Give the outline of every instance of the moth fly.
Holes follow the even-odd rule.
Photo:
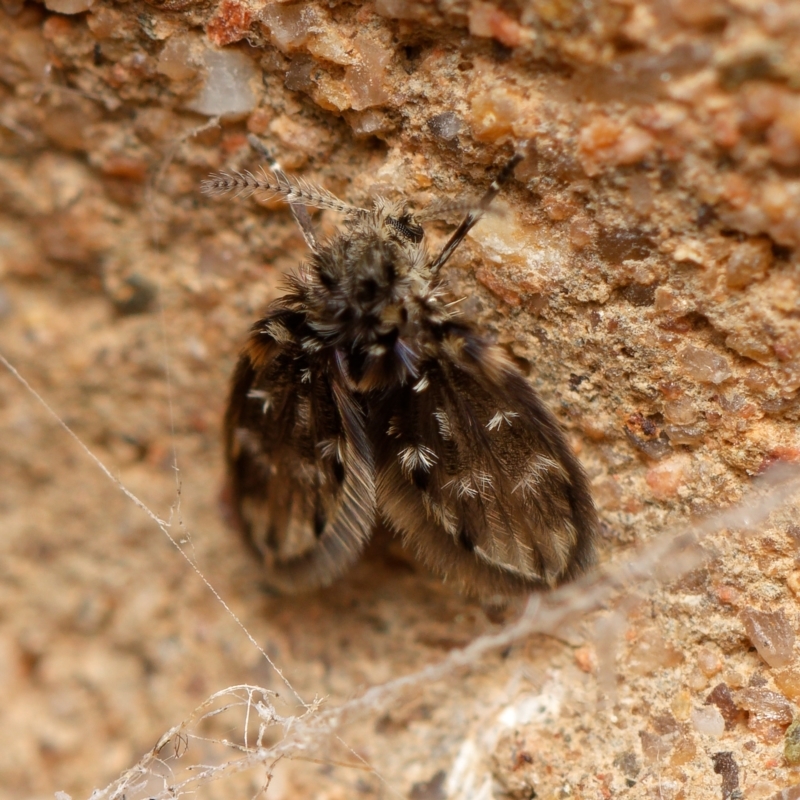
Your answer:
[[[288,178],[257,139],[250,142],[267,160],[272,172],[215,174],[202,184],[206,194],[273,195],[287,201],[312,255],[288,280],[287,292],[253,325],[233,375],[225,421],[225,449],[232,505],[247,536],[263,555],[270,585],[290,593],[330,584],[359,557],[380,516],[424,564],[466,593],[492,597],[551,587],[578,575],[593,562],[597,519],[585,474],[555,418],[507,355],[446,302],[442,268],[512,175],[522,156],[519,152],[507,162],[478,203],[449,205],[468,210],[438,255],[429,255],[422,226],[443,208],[413,211],[407,203],[378,198],[370,209],[352,206],[307,181]],[[329,241],[319,240],[307,209],[332,209],[344,215],[344,227]]]

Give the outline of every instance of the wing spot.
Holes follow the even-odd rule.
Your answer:
[[[317,337],[306,337],[302,339],[301,344],[302,349],[311,353],[315,353],[322,349],[323,344]]]
[[[413,391],[419,393],[423,392],[429,388],[430,384],[429,378],[427,374],[423,374],[413,387]]]
[[[459,500],[466,498],[475,498],[480,495],[485,496],[488,491],[492,489],[493,483],[493,477],[488,473],[480,471],[474,470],[458,478],[455,478],[445,484],[442,488],[454,491]]]
[[[402,449],[398,454],[398,458],[402,469],[407,475],[411,474],[414,470],[421,469],[427,471],[436,463],[437,459],[435,452],[424,445],[408,446]]]
[[[441,409],[437,409],[433,414],[438,424],[440,434],[444,440],[452,440],[453,436],[449,417],[445,411]]]
[[[262,413],[266,414],[272,405],[272,399],[269,393],[263,390],[251,389],[248,393],[247,398],[263,401]]]
[[[519,414],[515,412],[505,411],[497,411],[486,425],[486,428],[491,431],[499,430],[504,422],[510,427],[511,427],[513,419],[519,416]]]
[[[546,477],[556,475],[569,482],[568,476],[562,465],[553,459],[542,455],[536,455],[527,462],[526,468],[512,492],[520,491],[524,496],[537,494],[539,486]]]
[[[333,438],[320,441],[317,446],[322,457],[328,459],[333,459],[340,463],[344,463],[344,447],[345,443],[342,438]]]

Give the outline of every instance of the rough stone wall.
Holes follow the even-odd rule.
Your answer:
[[[520,141],[530,150],[497,206],[506,211],[483,220],[449,268],[454,296],[517,358],[563,423],[590,475],[603,522],[602,561],[612,561],[690,516],[725,507],[772,463],[800,461],[800,4],[789,0],[614,0],[283,2],[3,0],[0,24],[0,349],[124,484],[165,518],[179,495],[177,538],[188,538],[201,568],[304,696],[326,695],[331,702],[432,661],[499,623],[381,548],[332,589],[293,601],[265,596],[252,557],[220,520],[215,500],[221,481],[219,431],[228,378],[245,331],[303,255],[303,242],[280,204],[208,201],[197,188],[211,170],[256,166],[245,135],[256,132],[271,146],[286,169],[361,205],[380,193],[414,202],[477,196]],[[785,510],[765,533],[713,537],[706,566],[655,594],[630,599],[611,684],[598,672],[593,621],[555,640],[529,640],[342,733],[396,791],[419,800],[475,797],[800,798],[799,756],[793,719],[799,697],[797,516]],[[0,600],[1,797],[46,797],[59,788],[79,797],[108,782],[215,689],[246,681],[279,688],[274,673],[157,529],[80,451],[9,374],[1,373],[0,502],[3,518]],[[383,797],[392,791],[371,772],[335,765],[352,757],[330,743],[309,762],[283,762],[269,791],[273,796]],[[247,797],[264,777],[235,788]]]

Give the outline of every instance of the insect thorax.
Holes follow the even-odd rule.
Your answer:
[[[309,264],[298,279],[297,286],[309,325],[318,337],[323,350],[337,349],[346,360],[351,379],[360,390],[373,389],[405,382],[416,375],[428,322],[449,316],[439,299],[428,268],[429,258],[422,235],[422,229],[402,207],[379,201],[373,211],[348,221],[347,228],[313,254]]]

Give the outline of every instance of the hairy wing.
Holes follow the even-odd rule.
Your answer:
[[[375,444],[378,509],[429,567],[471,594],[505,594],[552,586],[581,573],[592,561],[597,522],[584,471],[572,453],[555,418],[542,403],[526,380],[501,352],[467,327],[449,322],[439,327],[420,366],[419,380],[386,394],[370,418],[370,437]]]
[[[371,533],[375,515],[374,467],[361,407],[347,387],[335,357],[316,351],[303,314],[279,307],[255,325],[234,373],[225,427],[227,464],[233,504],[245,533],[265,558],[270,584],[282,591],[296,591],[329,584],[357,558]]]

